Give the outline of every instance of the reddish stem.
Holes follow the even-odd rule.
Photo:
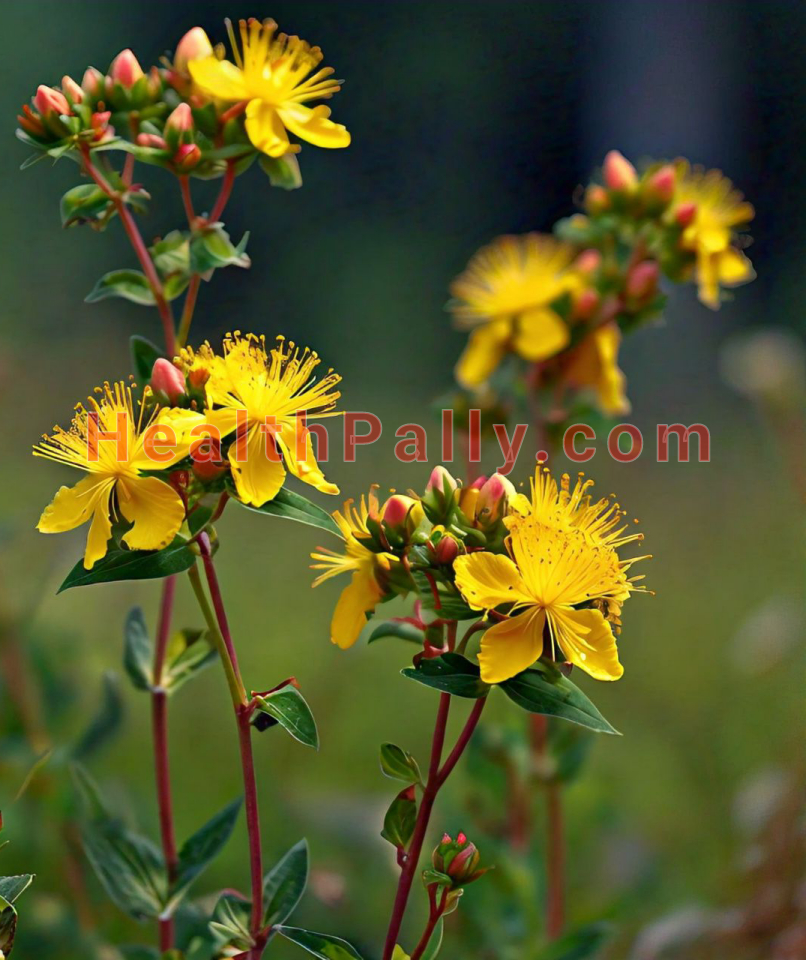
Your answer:
[[[562,934],[564,925],[564,887],[565,855],[561,784],[554,781],[547,784],[547,888],[546,929],[548,938],[554,940]]]
[[[154,654],[152,700],[152,722],[158,809],[162,847],[169,883],[175,880],[177,861],[177,853],[174,827],[170,777],[168,738],[167,691],[161,686],[167,647],[170,635],[170,628],[176,583],[175,575],[164,580]],[[174,926],[172,917],[159,918],[159,932],[160,948],[163,952],[173,948]]]
[[[186,345],[193,316],[200,286],[201,278],[200,274],[193,274],[189,282],[177,336],[177,347],[181,348]]]
[[[434,897],[431,897],[431,904],[428,921],[420,940],[411,956],[410,960],[419,960],[427,948],[432,936],[437,923],[442,915],[444,911],[448,890],[443,888],[439,905],[437,905]]]
[[[210,222],[217,222],[221,217],[232,192],[235,176],[235,166],[233,161],[228,161],[226,171],[224,175],[221,188],[219,194],[209,218]]]
[[[217,621],[219,625],[229,658],[235,673],[240,677],[240,672],[236,653],[232,639],[218,579],[214,564],[209,537],[204,531],[198,538],[198,543],[201,551],[204,568]]]
[[[185,212],[189,225],[192,226],[195,216],[190,188],[189,177],[186,175],[180,175],[178,178]]]

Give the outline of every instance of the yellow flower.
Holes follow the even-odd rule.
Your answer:
[[[203,379],[208,409],[206,420],[224,436],[238,430],[238,436],[229,448],[229,460],[238,497],[244,503],[258,507],[275,497],[283,485],[287,468],[295,476],[324,493],[337,494],[339,488],[326,480],[314,457],[310,432],[303,432],[305,418],[336,416],[333,408],[341,393],[334,389],[341,378],[330,370],[319,382],[313,380],[313,372],[321,361],[317,354],[278,337],[276,346],[267,352],[265,338],[249,334],[244,337],[237,331],[226,336],[223,343],[223,356],[216,355],[207,342],[196,351],[188,347],[181,351],[179,362],[191,383],[196,379]]]
[[[329,121],[331,110],[322,104],[312,108],[305,105],[306,101],[329,98],[340,89],[340,82],[330,79],[333,68],[323,68],[309,76],[322,60],[322,51],[292,35],[276,34],[277,25],[273,20],[251,20],[239,22],[241,43],[240,51],[228,20],[235,63],[212,56],[190,61],[188,67],[192,79],[203,93],[223,101],[246,102],[246,132],[255,147],[272,157],[298,152],[300,146],[289,142],[288,132],[314,145],[327,148],[347,147],[350,143],[350,135],[344,126]]]
[[[331,621],[331,641],[343,649],[351,647],[356,641],[366,622],[366,614],[373,610],[384,594],[376,576],[376,571],[387,570],[396,558],[390,554],[372,552],[361,540],[371,537],[366,523],[370,516],[378,517],[378,501],[373,491],[366,500],[362,495],[358,509],[352,500],[345,501],[342,511],[334,511],[333,516],[342,533],[345,544],[344,554],[340,554],[322,547],[310,556],[317,561],[311,568],[325,570],[314,580],[313,587],[343,572],[352,572],[351,582],[342,592]]]
[[[684,221],[691,218],[684,228],[681,240],[683,247],[696,255],[696,276],[700,302],[716,310],[720,304],[720,286],[735,286],[752,280],[755,276],[750,260],[733,244],[735,229],[745,225],[754,218],[754,208],[719,170],[705,171],[700,167],[691,168],[687,161],[682,160],[677,163],[677,182],[671,211]]]
[[[601,410],[608,415],[617,416],[629,413],[631,407],[626,395],[626,378],[618,365],[618,352],[621,340],[621,333],[617,323],[608,323],[599,326],[589,333],[569,355],[563,378],[576,386],[591,388],[595,391]]]
[[[143,407],[135,419],[131,389],[122,383],[108,384],[98,390],[99,398],[89,397],[90,411],[79,403],[69,431],[55,426],[53,436],[44,436],[42,442],[34,447],[34,454],[84,470],[90,475],[72,487],[62,486],[39,520],[38,531],[45,533],[66,532],[92,519],[85,552],[84,567],[89,569],[105,555],[112,530],[110,518],[120,514],[133,525],[123,538],[128,547],[138,550],[157,550],[170,543],[182,524],[185,513],[183,502],[173,487],[155,477],[140,475],[143,470],[153,471],[170,466],[187,454],[187,448],[179,444],[168,462],[157,462],[146,455],[146,429],[157,424],[178,427],[186,411],[166,410],[144,421]],[[92,441],[103,433],[119,434],[122,443]],[[97,418],[97,433],[90,422],[90,415]]]
[[[500,683],[527,668],[543,654],[545,626],[553,656],[558,647],[563,657],[598,680],[616,680],[622,675],[613,628],[618,628],[622,604],[633,592],[643,589],[635,584],[642,577],[628,578],[628,570],[637,559],[621,560],[616,548],[642,537],[638,534],[624,535],[623,513],[608,497],[592,504],[589,489],[592,483],[579,480],[571,492],[569,477],[564,475],[560,489],[546,471],[538,467],[533,484],[531,501],[521,494],[514,502],[512,515],[505,521],[510,530],[506,556],[477,551],[455,560],[456,585],[472,608],[487,611],[510,604],[509,615],[483,633],[479,658],[482,679],[489,683]]]
[[[506,353],[511,350],[530,362],[543,361],[566,347],[570,339],[568,327],[549,304],[558,297],[579,285],[579,278],[568,269],[574,257],[574,250],[549,235],[531,233],[520,236],[502,236],[475,254],[465,271],[452,283],[451,292],[456,301],[452,309],[459,325],[471,331],[468,344],[456,367],[456,378],[465,388],[474,388],[484,383],[492,374]]]

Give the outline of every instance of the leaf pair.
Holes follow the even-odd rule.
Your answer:
[[[170,694],[179,689],[182,685],[215,660],[218,652],[204,631],[186,629],[175,633],[168,646],[159,686]],[[141,608],[137,607],[131,610],[127,617],[124,630],[124,667],[135,688],[146,691],[154,690],[153,664],[154,660],[154,646]]]

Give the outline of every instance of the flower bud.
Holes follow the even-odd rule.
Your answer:
[[[213,47],[204,29],[198,26],[189,30],[180,40],[176,47],[173,64],[174,69],[183,73],[187,73],[187,66],[190,61],[205,58],[213,55]]]
[[[423,518],[423,509],[419,501],[407,496],[396,494],[388,499],[381,509],[381,523],[388,536],[406,539],[417,527]]]
[[[103,93],[105,77],[97,68],[90,66],[86,70],[83,76],[81,85],[84,92],[88,95],[94,97],[100,97]]]
[[[627,276],[626,283],[626,293],[629,298],[635,301],[644,302],[648,300],[656,293],[659,276],[659,264],[653,260],[645,260],[632,267]]]
[[[193,389],[197,390],[201,390],[210,378],[211,372],[209,369],[199,366],[190,370],[187,377],[188,382]]]
[[[109,70],[109,76],[113,82],[119,84],[126,89],[131,89],[134,85],[144,74],[141,66],[132,51],[127,48],[120,52],[111,63]]]
[[[459,545],[456,539],[450,535],[443,534],[434,549],[434,556],[437,563],[448,566],[451,565],[459,553]]]
[[[479,851],[473,843],[469,841],[464,833],[459,833],[454,842],[448,834],[444,834],[440,843],[432,855],[432,863],[435,870],[451,878],[454,889],[461,887],[477,879],[487,871],[479,868],[480,858]]]
[[[158,358],[154,364],[150,381],[151,388],[155,393],[164,395],[173,404],[186,393],[186,385],[184,376],[171,362],[164,358]]]
[[[39,112],[44,117],[48,117],[54,115],[71,115],[70,105],[64,95],[58,90],[44,85],[40,85],[33,99],[34,105]]]
[[[141,133],[137,135],[135,142],[141,146],[164,150],[167,150],[167,143],[162,137],[156,134],[146,133]]]
[[[62,79],[61,85],[62,91],[74,105],[82,102],[84,96],[84,92],[79,84],[69,76],[65,75]]]
[[[638,185],[638,177],[635,167],[618,151],[612,150],[606,155],[603,166],[603,175],[606,186],[610,189],[619,192],[630,192]]]
[[[602,259],[601,252],[593,248],[588,248],[579,254],[574,263],[574,268],[579,272],[589,275],[593,274],[600,266]]]
[[[201,151],[197,144],[181,144],[171,160],[178,171],[183,173],[191,170],[197,166],[201,159]]]
[[[456,503],[456,492],[459,487],[458,483],[443,465],[433,468],[422,499],[423,506],[430,520],[435,524],[447,523]]]
[[[22,106],[22,114],[17,114],[17,120],[22,128],[28,133],[39,138],[43,138],[47,136],[45,128],[39,116],[32,110],[28,104]]]
[[[92,127],[95,132],[94,139],[97,142],[109,139],[114,135],[114,129],[109,123],[111,116],[111,111],[102,111],[92,113],[90,122]]]
[[[209,483],[220,478],[227,471],[227,464],[221,457],[220,445],[212,439],[208,439],[201,442],[195,449],[192,471],[196,478],[205,484]]]
[[[426,487],[426,493],[435,490],[446,494],[450,494],[458,488],[458,483],[447,470],[444,466],[439,465],[433,469]]]
[[[689,226],[695,219],[697,212],[697,206],[695,202],[690,201],[679,204],[675,212],[675,221],[679,227],[685,228]]]
[[[586,211],[592,215],[603,213],[610,208],[610,198],[606,190],[600,184],[591,184],[586,190],[584,204]]]
[[[193,130],[193,120],[191,108],[187,103],[180,103],[172,112],[168,117],[165,124],[165,130],[176,131],[180,133],[188,132]]]
[[[674,165],[666,164],[650,175],[645,187],[647,198],[665,206],[672,201],[676,183],[676,175]]]
[[[590,319],[595,313],[600,303],[600,297],[598,292],[591,287],[580,292],[575,299],[573,307],[573,315],[575,319],[586,320]]]
[[[516,490],[512,483],[505,477],[497,473],[490,477],[480,489],[476,505],[476,521],[483,526],[487,526],[497,523],[506,513],[509,500],[516,495]]]

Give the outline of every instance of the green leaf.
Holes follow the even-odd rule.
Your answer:
[[[111,816],[101,793],[93,778],[82,764],[75,762],[70,765],[70,771],[75,788],[81,800],[86,816],[92,819],[101,820]]]
[[[422,646],[423,640],[423,635],[421,630],[413,624],[390,621],[384,621],[373,629],[368,638],[367,643],[370,644],[388,637],[397,638],[416,643],[418,646]]]
[[[275,158],[262,154],[259,159],[259,165],[263,171],[269,178],[271,185],[287,190],[297,189],[302,186],[302,178],[297,157],[293,154],[288,154],[282,157]]]
[[[218,813],[185,842],[179,852],[176,878],[171,888],[168,909],[172,912],[195,880],[218,854],[227,842],[233,830],[243,801],[239,797]]]
[[[219,948],[228,947],[234,947],[242,951],[246,951],[254,944],[250,932],[250,903],[232,894],[224,893],[217,901],[209,928],[213,935],[217,939]]]
[[[406,783],[415,784],[422,782],[422,777],[417,761],[412,755],[395,744],[386,742],[382,744],[380,750],[380,762],[383,773],[388,777],[392,779],[400,780]]]
[[[298,928],[280,925],[274,928],[274,932],[297,945],[322,960],[362,960],[361,956],[351,944],[341,938]]]
[[[309,852],[307,840],[302,839],[289,850],[265,876],[263,884],[263,897],[265,908],[263,924],[275,926],[284,922],[293,912],[300,900],[307,886],[309,871]]]
[[[416,667],[406,668],[402,671],[403,675],[435,689],[465,698],[478,699],[486,696],[491,688],[481,680],[479,667],[459,654],[453,653],[446,653],[431,659],[421,659]]]
[[[535,960],[589,960],[598,954],[600,950],[610,936],[612,929],[610,924],[600,922],[590,924],[564,935],[544,948],[537,956]]]
[[[508,697],[519,706],[532,713],[558,717],[598,732],[618,735],[618,731],[613,728],[584,693],[558,670],[547,665],[537,664],[499,685]]]
[[[412,786],[402,791],[392,802],[385,816],[381,836],[394,846],[398,848],[405,848],[413,835],[417,814],[417,807],[415,796],[414,787]]]
[[[292,520],[324,530],[342,539],[341,532],[332,517],[327,511],[298,494],[283,486],[274,499],[259,507],[255,507],[244,504],[241,505],[254,512]]]
[[[0,950],[5,955],[10,954],[13,947],[16,932],[17,922],[17,913],[12,904],[2,897],[0,897]]]
[[[84,761],[94,754],[111,739],[115,736],[121,725],[123,717],[123,706],[117,676],[111,672],[106,672],[102,679],[102,697],[101,704],[95,716],[72,750],[71,755],[74,760]]]
[[[190,234],[179,230],[174,230],[149,248],[154,264],[162,277],[167,277],[177,273],[190,274]]]
[[[266,714],[280,725],[295,739],[304,744],[318,749],[319,743],[317,727],[312,713],[302,694],[292,684],[288,684],[264,696],[255,697],[260,712]]]
[[[32,883],[34,878],[34,874],[23,874],[20,875],[0,877],[0,897],[13,904],[18,898]]]
[[[114,205],[107,194],[100,187],[93,183],[87,183],[75,187],[67,191],[60,200],[60,211],[62,226],[66,227],[88,223],[97,223],[105,219],[110,209],[114,210]]]
[[[190,240],[189,263],[191,273],[205,274],[211,270],[228,266],[247,268],[251,265],[251,259],[244,253],[249,234],[245,234],[238,246],[233,245],[222,224],[216,223],[194,232]]]
[[[207,631],[185,629],[175,633],[168,648],[166,663],[161,684],[170,694],[174,693],[189,680],[215,661],[218,655],[217,650]]]
[[[127,616],[124,628],[124,655],[123,662],[125,670],[135,688],[144,691],[149,691],[152,686],[153,644],[150,637],[142,609],[135,606]]]
[[[99,279],[92,291],[85,298],[85,302],[89,303],[96,302],[111,297],[120,297],[144,306],[153,306],[156,302],[150,286],[144,274],[139,271],[128,269],[123,269],[109,272]]]
[[[158,358],[164,357],[164,353],[148,339],[138,335],[133,335],[129,340],[131,356],[135,375],[139,382],[144,384],[150,381],[154,364]]]
[[[424,952],[423,952],[421,960],[434,960],[438,954],[442,946],[444,933],[444,920],[440,918],[435,927]]]

